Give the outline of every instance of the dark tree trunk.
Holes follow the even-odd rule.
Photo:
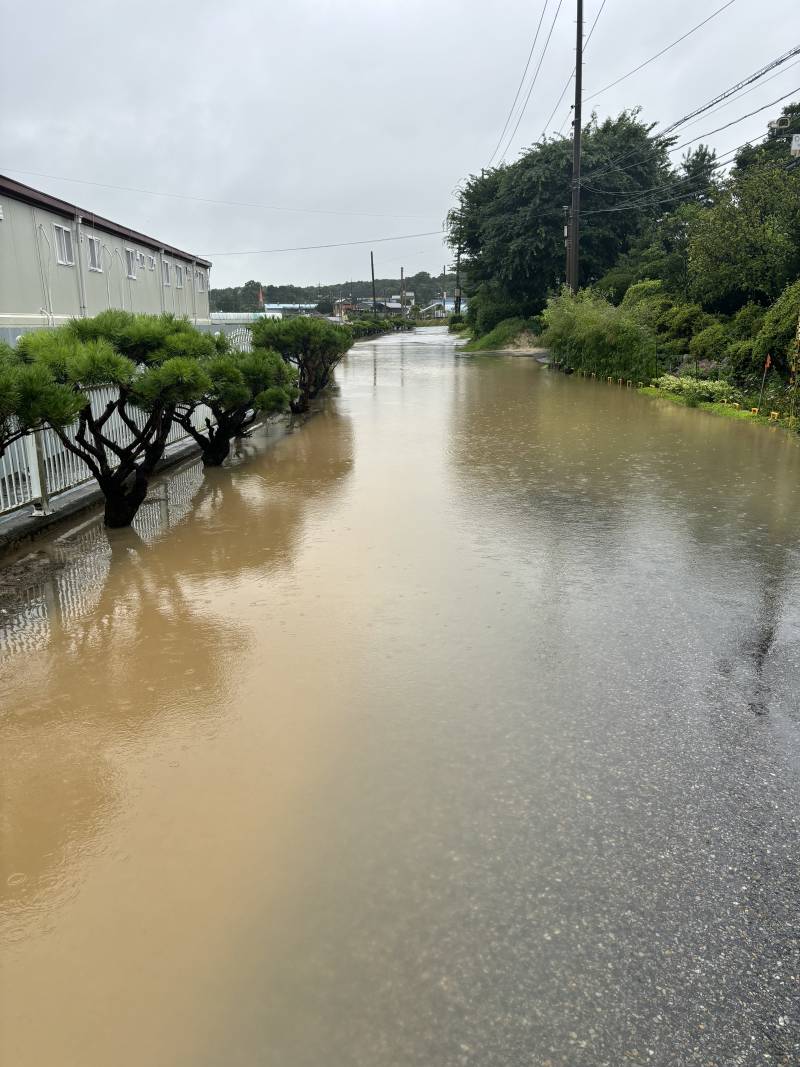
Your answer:
[[[121,528],[130,526],[147,494],[148,482],[146,477],[136,477],[132,485],[128,485],[112,482],[102,486],[105,497],[104,524],[111,528]]]
[[[202,450],[201,456],[203,465],[207,467],[214,467],[221,466],[229,456],[231,444],[231,437],[218,431],[213,437],[201,446]]]

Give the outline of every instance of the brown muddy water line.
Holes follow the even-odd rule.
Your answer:
[[[456,1065],[746,1064],[799,1062],[798,835],[800,752],[800,447],[783,435],[651,401],[607,385],[564,379],[523,358],[461,355],[442,330],[360,344],[337,371],[337,389],[318,416],[270,447],[255,438],[236,467],[206,473],[190,464],[161,482],[131,531],[105,533],[96,522],[36,546],[56,565],[32,576],[0,623],[0,938],[0,1063],[13,1067],[253,1067],[388,1067]]]

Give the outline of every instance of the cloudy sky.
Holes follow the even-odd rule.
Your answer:
[[[18,5],[4,24],[0,86],[0,172],[213,260],[214,285],[234,285],[253,277],[268,282],[330,282],[369,275],[369,245],[276,253],[268,250],[438,232],[458,180],[488,163],[512,103],[542,10],[543,0],[411,0],[248,2],[144,0],[123,4],[113,0],[43,1]],[[672,121],[800,42],[797,0],[735,0],[728,8],[662,58],[586,103],[601,116],[641,103],[647,120]],[[607,0],[586,53],[584,84],[587,97],[658,51],[722,6],[726,0]],[[507,159],[539,137],[573,66],[575,0],[562,0],[541,69]],[[378,275],[441,271],[446,255],[439,236],[374,244]],[[800,65],[796,62],[772,80],[689,129],[687,138],[722,125],[800,86]],[[781,104],[710,138],[721,152],[759,135]],[[530,73],[535,69],[559,2],[549,0]],[[587,33],[603,0],[585,0]],[[569,93],[549,126],[556,131],[568,115]]]

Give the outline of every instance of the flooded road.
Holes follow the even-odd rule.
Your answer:
[[[800,448],[784,435],[644,399],[621,389],[552,375],[527,358],[460,355],[442,330],[360,344],[337,370],[337,390],[317,417],[274,443],[255,437],[236,467],[204,473],[195,463],[166,478],[131,530],[106,533],[94,522],[38,548],[47,558],[0,620],[0,845],[0,1064],[16,1067],[255,1067],[451,1067],[797,1064],[800,1060],[798,818],[800,814]]]

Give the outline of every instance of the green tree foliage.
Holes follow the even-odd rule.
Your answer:
[[[674,186],[675,195],[691,200],[705,206],[710,206],[719,190],[719,183],[715,176],[717,165],[716,151],[701,143],[695,149],[689,148],[682,158],[679,170],[681,184]]]
[[[311,400],[326,388],[335,367],[353,343],[353,333],[346,327],[339,326],[322,319],[298,317],[285,319],[263,319],[252,324],[253,344],[257,348],[277,351],[285,361],[297,369],[299,394],[292,402],[292,410],[297,413],[307,411]]]
[[[689,265],[692,293],[709,309],[729,314],[751,300],[764,304],[773,301],[785,286],[800,274],[800,174],[769,165],[749,168],[731,179],[714,206],[700,214],[695,221],[690,238]]]
[[[207,386],[196,402],[177,406],[174,417],[200,446],[204,466],[219,466],[229,457],[232,440],[247,436],[248,430],[257,417],[274,415],[287,410],[299,394],[294,384],[298,373],[276,352],[261,348],[248,353],[231,351],[216,354],[199,362],[207,380]],[[199,404],[206,404],[214,418],[206,418],[204,427],[198,428],[194,416]]]
[[[500,320],[517,316],[529,317],[543,309],[548,293],[556,290],[564,274],[563,210],[571,180],[571,142],[563,138],[540,142],[513,164],[499,167],[467,181],[459,209],[448,217],[451,246],[461,243],[469,308],[467,319],[479,334],[493,328]],[[581,244],[581,285],[604,275],[630,247],[632,241],[658,213],[654,195],[670,177],[667,154],[668,142],[651,139],[649,127],[639,122],[636,112],[625,112],[617,118],[598,123],[594,117],[584,131]]]
[[[47,420],[53,425],[62,428],[70,424],[76,416],[79,406],[71,390],[57,383],[48,367],[26,364],[17,352],[8,345],[0,341],[0,457],[8,446],[31,431],[42,427]]]
[[[220,289],[212,288],[209,292],[210,309],[214,311],[233,312],[254,312],[260,310],[259,291],[263,293],[264,301],[269,304],[328,304],[341,297],[360,299],[372,297],[372,279],[344,281],[325,285],[299,286],[288,284],[274,285],[251,280],[240,286]],[[455,275],[451,273],[432,275],[424,270],[405,278],[406,293],[414,293],[416,302],[421,306],[426,306],[441,296],[442,290],[452,293],[455,287]],[[375,283],[378,297],[382,299],[399,294],[401,290],[400,278],[378,277]]]
[[[791,368],[792,360],[797,358],[795,343],[796,332],[800,318],[800,279],[786,288],[764,316],[759,332],[754,341],[754,355],[761,365],[769,354],[772,358],[772,363],[779,374],[787,378]]]
[[[208,358],[216,351],[213,338],[202,336],[185,322],[164,317],[137,316],[122,312],[107,312],[95,319],[77,320],[57,330],[39,331],[25,335],[17,345],[18,357],[38,374],[48,375],[63,391],[48,402],[47,395],[40,397],[43,418],[53,426],[64,447],[83,461],[97,481],[105,498],[105,523],[111,527],[128,526],[146,497],[149,480],[162,457],[178,404],[193,403],[209,383],[197,357],[202,351]],[[64,390],[69,392],[77,409],[77,426],[66,427],[59,401]],[[124,436],[109,432],[112,418],[126,430]],[[99,400],[98,388],[106,390],[106,402]]]
[[[784,165],[791,162],[790,149],[792,135],[800,133],[800,103],[791,103],[782,109],[779,119],[787,120],[788,125],[768,128],[765,139],[756,145],[747,145],[739,151],[736,158],[735,171],[736,175],[740,175],[753,167],[758,168],[767,165]]]

